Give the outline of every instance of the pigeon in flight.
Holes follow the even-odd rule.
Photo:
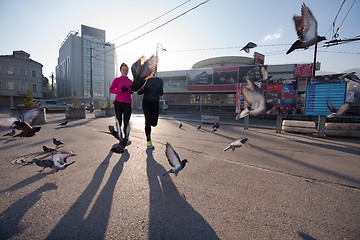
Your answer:
[[[15,134],[15,129],[12,130],[12,131],[5,134],[2,136],[14,136]]]
[[[350,80],[356,82],[360,83],[360,80],[358,76],[354,74],[356,73],[354,72],[350,72],[352,73],[347,73],[339,77],[340,78],[342,78],[345,82],[349,82]]]
[[[286,54],[288,54],[297,49],[303,48],[306,49],[315,44],[321,41],[327,39],[323,36],[318,36],[317,33],[317,22],[307,6],[303,3],[301,10],[301,17],[299,16],[294,16],[293,18],[295,25],[296,31],[298,36],[298,40],[295,42],[293,44],[287,52]]]
[[[233,142],[223,150],[226,151],[229,149],[232,149],[233,151],[237,148],[241,147],[249,140],[246,138],[242,138],[244,139],[239,139]]]
[[[172,168],[162,175],[164,175],[164,176],[168,173],[174,173],[176,177],[180,171],[184,168],[187,162],[188,162],[187,159],[182,160],[181,161],[179,156],[173,148],[168,142],[166,145],[166,149],[165,153]]]
[[[248,85],[240,89],[244,98],[247,103],[247,108],[237,114],[239,115],[236,116],[236,120],[243,118],[250,114],[255,116],[264,112],[265,112],[266,108],[265,96],[263,95],[263,91],[250,80],[246,78]]]
[[[147,61],[143,55],[141,58],[132,65],[131,70],[134,78],[132,84],[130,88],[132,92],[137,92],[142,89],[145,85],[148,79],[152,77],[155,74],[158,62],[158,60],[157,56],[152,56]]]
[[[252,42],[248,42],[240,51],[244,50],[246,53],[249,53],[251,48],[257,47],[257,44],[256,44]]]
[[[53,140],[53,144],[57,146],[55,147],[60,147],[58,146],[65,144],[59,140],[58,140],[55,138],[51,139]]]
[[[59,126],[66,126],[69,121],[67,120],[63,122],[58,125]]]
[[[46,168],[52,168],[52,173],[59,172],[57,171],[62,170],[66,168],[75,162],[75,161],[72,162],[68,164],[65,164],[68,157],[73,156],[75,156],[75,154],[71,153],[55,153],[51,155],[51,160],[44,160],[34,159],[31,161],[40,167],[42,167],[44,168],[38,171],[41,172]]]
[[[44,152],[51,153],[52,153],[57,150],[53,148],[49,148],[45,146],[44,146],[42,147]]]
[[[19,117],[13,117],[0,119],[0,127],[10,128],[15,129],[22,131],[18,134],[13,136],[14,137],[31,137],[35,135],[35,133],[40,131],[41,127],[33,127],[29,124],[33,124],[33,123],[39,115],[40,111],[38,108],[36,108],[26,112],[21,118]]]
[[[343,114],[345,112],[349,109],[350,105],[349,103],[345,103],[338,109],[333,106],[330,102],[327,102],[327,105],[329,109],[332,113],[328,115],[327,114],[327,118],[333,118]]]

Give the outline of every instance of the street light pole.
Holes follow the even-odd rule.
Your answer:
[[[158,59],[158,48],[161,48],[162,51],[166,51],[166,50],[161,43],[157,43],[156,48],[156,56]],[[156,66],[155,76],[157,76],[157,68]]]

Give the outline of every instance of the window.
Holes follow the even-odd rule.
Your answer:
[[[13,67],[8,67],[8,72],[7,70],[8,74],[12,75],[13,73]]]
[[[14,90],[14,83],[11,81],[9,81],[8,84],[8,90]]]
[[[32,70],[32,75],[31,76],[36,78],[37,76],[37,72],[34,70]]]
[[[32,88],[33,92],[37,92],[37,88],[36,84],[31,85],[33,86],[33,90]]]
[[[22,68],[19,68],[19,75],[22,76],[26,76],[26,69]]]
[[[19,85],[19,89],[20,87],[19,92],[21,93],[25,93],[26,91],[26,89],[27,87],[25,82],[20,82]]]

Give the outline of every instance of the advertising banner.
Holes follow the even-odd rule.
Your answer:
[[[214,85],[225,84],[235,84],[239,81],[237,81],[238,77],[238,67],[228,67],[226,68],[214,68],[213,71],[213,83]]]
[[[190,70],[188,74],[189,74],[189,85],[208,85],[213,84],[213,69],[198,69],[194,70]]]

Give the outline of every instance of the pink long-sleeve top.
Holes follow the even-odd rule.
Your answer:
[[[114,79],[110,87],[109,92],[112,94],[116,94],[115,101],[127,103],[131,103],[132,101],[130,87],[132,83],[132,81],[127,77],[121,76],[119,77]],[[128,89],[128,90],[124,92],[123,93],[121,89],[123,87],[129,88]]]

